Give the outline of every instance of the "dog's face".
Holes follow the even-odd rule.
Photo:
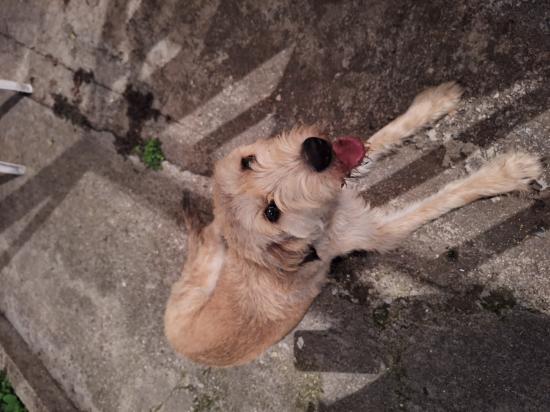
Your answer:
[[[214,208],[215,218],[221,221],[226,241],[246,257],[262,265],[274,266],[289,271],[296,270],[312,250],[312,246],[323,234],[346,176],[364,157],[364,148],[361,142],[353,138],[342,138],[332,143],[312,127],[301,127],[273,138],[260,140],[251,145],[239,147],[216,164],[214,179]]]

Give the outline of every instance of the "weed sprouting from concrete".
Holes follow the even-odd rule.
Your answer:
[[[144,164],[149,168],[153,170],[158,170],[162,168],[162,161],[165,160],[165,157],[161,147],[161,143],[157,138],[147,140],[141,145],[136,146],[134,149],[134,153],[138,155]]]
[[[27,410],[19,399],[16,395],[13,388],[7,378],[5,372],[0,370],[0,410],[3,412],[26,412]]]

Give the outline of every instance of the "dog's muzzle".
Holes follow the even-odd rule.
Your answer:
[[[323,139],[316,137],[309,137],[302,143],[302,154],[308,164],[312,166],[317,172],[321,172],[330,166],[332,159],[332,148],[330,143]]]

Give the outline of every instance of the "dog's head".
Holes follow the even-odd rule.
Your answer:
[[[345,137],[331,142],[312,127],[301,127],[272,138],[259,140],[251,145],[239,147],[217,163],[214,176],[214,217],[222,224],[224,236],[228,244],[244,256],[259,264],[290,271],[298,269],[305,260],[310,259],[313,252],[312,246],[322,235],[336,203],[345,178],[362,160],[365,154],[364,146],[357,138]]]

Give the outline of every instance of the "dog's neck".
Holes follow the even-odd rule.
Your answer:
[[[263,270],[267,269],[270,270],[276,269],[277,272],[282,275],[287,274],[292,274],[299,270],[308,263],[320,260],[319,256],[316,249],[313,245],[309,245],[307,250],[300,262],[296,265],[293,265],[291,270],[283,269],[283,265],[272,264],[263,260],[258,260],[251,257],[246,254],[241,252],[242,248],[240,245],[232,245],[227,239],[221,230],[219,234],[225,249],[229,251],[233,250],[235,254],[239,255],[243,259],[253,266],[257,266]]]

